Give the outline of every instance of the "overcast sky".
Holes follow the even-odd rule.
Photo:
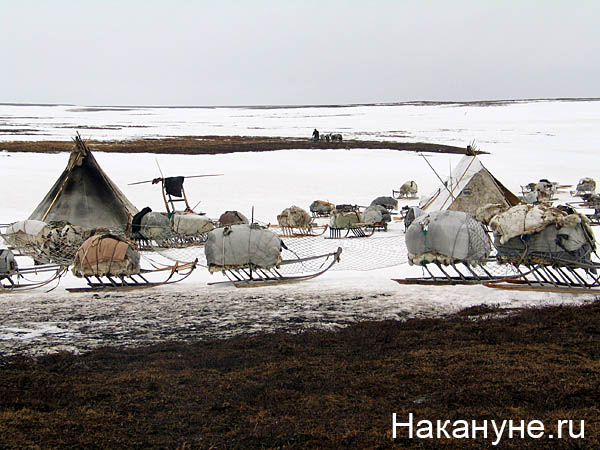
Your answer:
[[[214,105],[338,104],[421,100],[463,100],[574,97],[600,97],[600,1],[456,0],[452,1],[402,0],[259,0],[169,1],[101,0],[54,1],[0,0],[0,102],[65,103],[88,105]]]

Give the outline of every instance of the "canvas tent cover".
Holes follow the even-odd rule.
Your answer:
[[[67,167],[41,202],[28,218],[47,222],[54,221],[63,221],[86,228],[106,227],[111,229],[126,227],[131,217],[136,214],[137,210],[101,169],[96,160],[83,141],[78,135],[75,139],[75,147],[71,153]]]
[[[497,204],[503,204],[509,207],[520,203],[519,198],[501,184],[483,165],[477,156],[465,155],[452,171],[450,177],[434,192],[426,199],[420,203],[419,207],[426,212],[446,210],[464,211],[474,216],[479,207],[492,203]]]

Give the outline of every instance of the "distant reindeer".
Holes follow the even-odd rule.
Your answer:
[[[332,141],[336,141],[341,142],[342,140],[342,135],[338,133],[336,134],[329,133],[325,133],[320,135],[320,140],[328,142]]]

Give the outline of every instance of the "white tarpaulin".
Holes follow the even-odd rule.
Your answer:
[[[211,272],[223,270],[224,268],[241,267],[246,267],[251,264],[263,268],[271,268],[277,266],[281,261],[281,240],[278,235],[269,230],[245,224],[239,224],[215,229],[208,234],[208,239],[205,245],[205,253],[208,266]]]

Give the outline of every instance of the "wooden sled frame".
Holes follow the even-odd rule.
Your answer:
[[[283,238],[310,237],[317,237],[323,235],[327,229],[329,225],[318,225],[314,223],[310,223],[308,227],[285,227],[277,225],[269,225],[269,228],[275,229],[278,235]]]
[[[175,265],[158,268],[151,270],[141,270],[140,274],[124,275],[122,274],[118,275],[108,274],[104,276],[88,275],[83,276],[87,282],[88,286],[79,288],[67,288],[66,290],[73,293],[80,292],[115,290],[126,290],[153,287],[167,284],[171,284],[182,281],[188,277],[197,266],[197,260],[192,263],[182,264],[175,263]],[[144,275],[158,272],[169,272],[168,276],[165,280],[158,282],[150,282]],[[181,275],[178,279],[172,280],[175,274]]]
[[[173,236],[164,242],[160,244],[154,240],[149,240],[144,238],[136,239],[134,241],[139,251],[153,251],[157,248],[185,248],[203,246],[208,239],[208,233],[199,233],[201,234],[188,236],[178,235]]]
[[[392,279],[398,283],[405,285],[425,285],[432,286],[455,285],[484,285],[489,282],[501,281],[514,278],[520,276],[517,274],[513,275],[495,276],[487,270],[484,264],[479,264],[475,267],[481,271],[484,275],[478,274],[471,265],[462,262],[458,262],[445,266],[437,261],[422,265],[428,276],[423,277],[399,279]],[[441,274],[436,275],[430,270],[429,266],[436,266],[439,270]],[[461,267],[462,271],[458,269]]]
[[[313,218],[326,218],[330,217],[331,213],[325,213],[313,211],[311,211],[311,214]]]
[[[334,252],[321,255],[282,261],[277,268],[266,269],[251,265],[235,268],[222,269],[221,273],[228,278],[228,281],[214,282],[208,283],[208,285],[231,284],[239,288],[286,284],[299,282],[315,278],[329,270],[336,262],[339,262],[342,248],[338,247],[338,249]],[[327,264],[320,270],[311,274],[288,276],[284,275],[277,269],[282,266],[316,260],[323,259],[323,264]]]
[[[542,264],[513,264],[514,268],[519,272],[519,276],[510,279],[489,281],[483,284],[488,287],[499,289],[532,291],[575,294],[595,294],[600,293],[600,264],[590,264],[571,262],[567,263],[550,265]],[[525,267],[525,271],[520,269]]]
[[[369,237],[373,235],[375,231],[375,227],[370,224],[368,225],[363,225],[355,226],[348,228],[341,228],[329,227],[330,235],[324,239],[333,239],[356,238],[362,238]]]
[[[416,199],[419,197],[415,194],[408,194],[404,195],[399,191],[401,190],[392,190],[392,198],[397,199],[409,200],[410,199]]]
[[[3,293],[17,291],[24,291],[38,288],[46,286],[56,280],[59,280],[66,272],[69,267],[52,264],[45,264],[24,268],[20,268],[13,272],[0,277],[0,293]],[[51,273],[50,277],[39,282],[31,281],[24,283],[20,283],[20,278],[26,279],[28,275],[34,274],[36,275],[41,273]]]

